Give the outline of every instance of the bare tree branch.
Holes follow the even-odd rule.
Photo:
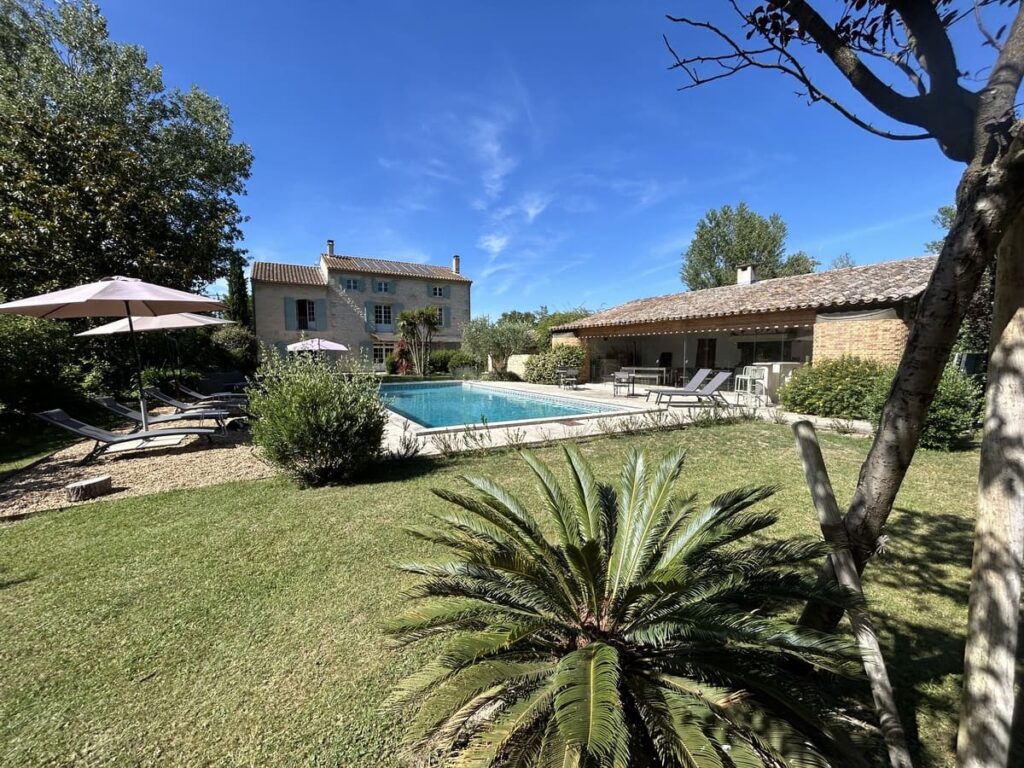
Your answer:
[[[664,43],[675,61],[670,68],[682,70],[692,82],[679,89],[686,90],[725,78],[749,68],[779,71],[797,80],[806,90],[805,95],[813,102],[820,101],[830,106],[850,121],[864,130],[884,138],[901,141],[925,140],[935,138],[931,133],[911,134],[896,133],[879,128],[865,120],[817,86],[794,55],[781,46],[769,40],[767,47],[747,50],[728,34],[711,23],[687,18],[668,15],[670,21],[710,32],[724,42],[730,51],[724,54],[681,57],[674,49],[667,37],[663,35]],[[711,75],[701,74],[697,67],[708,63],[722,70]],[[775,58],[770,61],[758,57],[771,53]],[[742,12],[733,4],[735,11],[742,16]]]

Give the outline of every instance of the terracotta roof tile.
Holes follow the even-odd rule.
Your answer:
[[[917,258],[760,281],[750,285],[734,285],[678,293],[632,301],[552,329],[559,331],[665,321],[784,311],[798,309],[835,309],[900,302],[913,298],[922,293],[930,277],[935,261],[935,256]]]
[[[257,261],[252,264],[251,280],[257,282],[322,286],[327,284],[318,266],[308,266]]]
[[[344,272],[349,272],[403,276],[469,283],[473,282],[464,275],[454,273],[449,267],[427,264],[350,256],[321,256],[327,264],[329,269]]]

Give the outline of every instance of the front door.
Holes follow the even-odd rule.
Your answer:
[[[697,369],[708,368],[715,369],[716,351],[716,338],[700,338],[697,340],[696,357],[696,365]]]

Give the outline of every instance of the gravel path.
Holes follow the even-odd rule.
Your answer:
[[[195,488],[232,481],[266,478],[275,474],[274,470],[254,456],[248,431],[230,429],[226,435],[214,435],[212,446],[201,437],[188,437],[178,446],[137,451],[100,458],[84,466],[77,466],[77,462],[92,448],[92,442],[84,441],[61,451],[36,464],[0,481],[0,519],[15,519],[37,511],[65,508],[107,499],[145,495],[161,491]],[[110,474],[115,492],[89,501],[74,503],[67,502],[64,487],[74,481]]]

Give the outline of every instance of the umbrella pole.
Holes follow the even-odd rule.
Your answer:
[[[142,432],[149,432],[147,403],[146,402],[142,374],[142,363],[140,354],[135,335],[129,302],[125,301],[126,316],[128,321],[129,332],[137,366],[136,370],[139,400],[142,419]]]

